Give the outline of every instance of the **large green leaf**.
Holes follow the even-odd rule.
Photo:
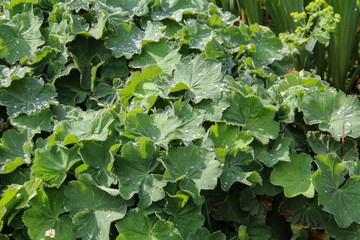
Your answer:
[[[169,116],[175,116],[180,119],[182,123],[177,127],[176,132],[176,136],[184,141],[191,141],[195,139],[200,139],[205,135],[205,131],[202,126],[203,120],[204,122],[203,116],[200,111],[193,109],[189,103],[188,103],[178,101],[173,104],[173,107]]]
[[[189,234],[187,239],[190,240],[226,240],[226,236],[220,231],[215,232],[212,234],[210,234],[208,230],[205,228],[200,228],[193,232],[192,232]]]
[[[322,92],[318,91],[305,94],[305,95],[300,105],[300,109],[304,114],[304,119],[307,124],[318,124],[321,130],[330,132],[334,138],[338,141],[341,139],[342,135],[356,138],[360,136],[360,123],[358,120],[360,116],[360,104],[357,98],[353,96],[346,96],[343,92],[327,91]]]
[[[35,16],[33,11],[27,11],[25,12],[14,16],[8,21],[0,21],[0,57],[6,59],[6,61],[12,64],[25,56],[29,56],[34,53],[37,48],[44,43],[44,38],[43,38],[39,29],[42,23],[42,19],[37,16]]]
[[[64,143],[65,145],[73,143],[78,141],[85,140],[98,140],[103,141],[107,138],[110,124],[112,123],[114,119],[111,113],[107,111],[100,110],[96,112],[94,111],[87,111],[82,113],[79,119],[73,119],[63,122],[61,126],[64,132],[63,134],[66,136]]]
[[[80,160],[80,157],[77,152],[77,148],[68,149],[57,145],[53,145],[46,149],[41,149],[36,152],[35,157],[34,164],[32,167],[32,171],[35,176],[41,179],[52,187],[56,187],[59,188],[66,178],[67,172],[76,162]]]
[[[123,218],[126,212],[126,202],[119,196],[113,196],[99,188],[94,182],[88,174],[81,174],[77,181],[71,181],[65,189],[65,197],[66,195],[65,206],[66,210],[69,211],[75,225],[75,236],[87,240],[109,240],[109,231],[111,222]]]
[[[329,219],[329,214],[323,211],[316,201],[316,198],[310,199],[302,196],[298,196],[293,198],[286,198],[282,204],[280,208],[280,213],[285,217],[287,221],[303,227],[324,228],[326,224]]]
[[[213,36],[212,29],[210,28],[205,24],[200,24],[197,20],[193,19],[190,19],[185,21],[185,25],[183,29],[183,31],[184,39],[188,41],[191,48],[197,48],[201,50],[205,50],[205,45],[211,40]]]
[[[348,173],[347,169],[340,165],[341,161],[338,156],[332,153],[326,156],[316,155],[316,162],[319,168],[314,175],[312,180],[316,190],[318,192],[319,204],[323,205],[323,210],[332,214],[333,214],[336,222],[341,228],[345,228],[351,225],[354,221],[360,224],[360,209],[357,207],[360,200],[360,176],[352,177],[346,180],[345,177]]]
[[[13,66],[15,67],[10,68],[1,65],[0,68],[0,86],[3,87],[8,87],[10,86],[12,81],[24,77],[26,73],[30,72],[31,69],[27,67],[21,67],[17,65]]]
[[[112,184],[116,183],[116,179],[112,175],[110,171],[112,167],[113,161],[114,163],[114,158],[109,149],[113,146],[117,147],[116,144],[121,145],[114,138],[109,136],[107,140],[103,142],[99,143],[92,141],[82,141],[82,145],[79,149],[79,153],[83,161],[93,169],[95,173],[93,176],[96,181],[100,184],[108,187]]]
[[[2,142],[0,146],[0,159],[1,173],[9,173],[15,170],[19,166],[25,163],[30,163],[31,151],[31,138],[27,130],[24,130],[19,133],[15,130],[12,129],[5,132],[1,138]]]
[[[232,48],[234,53],[235,52],[242,51],[246,49],[248,47],[244,47],[250,43],[250,36],[248,35],[247,28],[244,24],[242,24],[238,27],[234,26],[229,26],[225,28],[221,34],[221,36],[224,40],[225,47],[226,46],[228,46]]]
[[[215,101],[219,100],[221,96],[221,92],[219,88],[223,82],[223,75],[221,71],[221,65],[219,62],[212,60],[205,60],[199,54],[193,59],[187,58],[180,63],[176,65],[176,69],[174,73],[174,85],[171,91],[174,92],[181,90],[188,90],[185,96],[187,101],[191,99],[194,103],[199,103],[203,99],[211,99]]]
[[[178,52],[179,48],[178,44],[174,42],[170,42],[163,39],[159,42],[149,43],[144,46],[142,50],[140,55],[136,55],[130,63],[130,66],[135,67],[143,68],[147,66],[152,64],[156,64],[160,67],[163,72],[168,74],[172,74],[176,63],[177,65],[180,61],[181,56]]]
[[[261,169],[261,164],[254,159],[253,153],[251,149],[241,150],[237,149],[232,154],[228,153],[225,157],[225,159],[223,167],[223,171],[220,177],[221,183],[221,188],[225,191],[229,190],[233,183],[237,182],[241,182],[248,185],[253,185],[246,179],[255,171]]]
[[[269,138],[274,139],[278,136],[279,128],[278,123],[273,120],[275,116],[275,111],[273,108],[264,106],[264,105],[259,98],[253,95],[244,96],[244,95],[238,92],[232,92],[229,96],[230,105],[223,113],[222,119],[226,121],[227,123],[232,124],[243,126],[242,131],[248,131],[256,138],[264,144],[266,144],[269,142]]]
[[[245,218],[240,221],[243,226],[246,226],[246,231],[249,237],[249,239],[254,240],[267,240],[271,239],[271,231],[270,227],[265,224],[265,217],[259,216],[253,216],[249,215],[249,216]]]
[[[247,188],[241,192],[240,201],[240,205],[242,209],[242,210],[251,212],[250,213],[250,214],[255,215],[266,215],[269,209],[269,208],[266,204],[266,203],[258,199],[256,195],[251,188]]]
[[[3,193],[1,197],[0,203],[0,207],[5,205],[6,211],[7,224],[9,224],[17,215],[22,209],[28,206],[29,201],[37,195],[38,189],[41,183],[41,180],[31,176],[31,179],[21,185],[15,184],[8,185]]]
[[[179,22],[183,19],[183,14],[188,13],[196,13],[204,11],[207,9],[208,3],[207,1],[203,1],[181,0],[174,0],[170,1],[166,0],[162,0],[158,1],[159,6],[155,6],[155,7],[152,13],[152,18],[156,20],[161,20],[167,18],[171,18]]]
[[[194,145],[190,145],[186,147],[174,148],[170,148],[166,157],[162,158],[162,161],[166,169],[164,175],[164,179],[173,182],[181,181],[180,186],[181,189],[189,193],[193,197],[195,204],[202,204],[202,199],[199,192],[203,189],[214,189],[217,183],[217,179],[221,173],[220,164],[215,158],[215,154],[204,148],[201,148]]]
[[[176,117],[169,117],[165,114],[156,114],[151,116],[144,114],[136,114],[134,115],[130,115],[126,118],[124,122],[125,124],[125,128],[126,132],[124,134],[129,137],[148,137],[154,141],[158,144],[162,145],[166,145],[172,139],[176,138],[176,130],[181,124],[181,120]]]
[[[274,62],[274,61],[283,59],[284,55],[282,43],[271,30],[267,27],[261,26],[254,24],[249,27],[250,33],[251,38],[252,36],[252,41],[256,47],[256,50],[250,54],[254,62],[257,67],[263,67]]]
[[[64,188],[57,189],[52,188],[48,189],[42,189],[37,193],[36,197],[29,202],[32,207],[30,209],[26,210],[23,216],[23,220],[28,229],[29,234],[33,240],[44,239],[46,230],[55,229],[55,238],[64,239],[74,240],[76,239],[72,231],[74,226],[71,219],[68,215],[62,215],[65,211],[64,206],[64,202],[65,198],[64,193]]]
[[[285,137],[281,136],[276,139],[272,141],[267,145],[269,146],[265,146],[259,143],[257,144],[253,144],[252,147],[254,148],[255,158],[260,160],[262,162],[268,167],[272,167],[273,166],[279,161],[283,161],[288,162],[290,161],[289,154],[289,147],[291,140],[292,139]]]
[[[341,228],[336,224],[337,223],[333,220],[326,224],[326,230],[330,236],[331,237],[337,240],[360,240],[360,225],[355,223],[351,224],[349,227],[345,228]]]
[[[148,207],[152,202],[157,201],[165,197],[165,193],[163,188],[166,184],[161,175],[152,173],[160,163],[157,160],[159,153],[151,140],[147,139],[144,139],[135,143],[129,142],[122,147],[121,153],[121,157],[117,158],[114,164],[114,172],[119,180],[120,195],[126,199],[131,199],[136,192],[140,198],[139,206]]]
[[[148,5],[150,1],[151,0],[135,0],[127,1],[107,0],[103,0],[99,1],[96,1],[96,3],[97,7],[104,10],[109,13],[109,18],[111,21],[118,22],[122,22],[122,21],[126,22],[132,19],[135,15],[137,16],[141,16],[145,15],[148,11]]]
[[[106,49],[102,41],[93,39],[93,38],[78,37],[73,41],[72,41],[69,47],[70,54],[74,60],[76,66],[80,73],[80,86],[86,90],[93,89],[97,75],[101,74],[103,80],[111,80],[115,77],[119,78],[122,77],[127,76],[128,72],[126,65],[122,58],[117,59],[111,55],[111,52]],[[113,69],[111,75],[109,74],[107,68]],[[101,70],[99,69],[101,66]]]
[[[105,45],[108,49],[112,51],[112,52],[115,57],[119,57],[124,56],[129,59],[135,54],[141,52],[141,41],[144,37],[145,33],[138,28],[135,24],[131,23],[120,23],[116,28],[116,34],[109,37],[105,43]]]
[[[21,114],[14,118],[11,118],[11,124],[21,129],[23,128],[26,129],[30,129],[32,133],[39,133],[43,131],[51,132],[54,126],[53,114],[52,114],[50,109],[45,108],[38,111],[40,112],[31,113],[31,115]]]
[[[11,86],[7,88],[2,90],[0,97],[0,104],[7,106],[8,114],[11,116],[16,116],[21,113],[25,113],[29,115],[33,112],[39,110],[43,107],[49,107],[49,103],[54,102],[54,97],[57,95],[54,89],[54,87],[48,84],[44,84],[42,80],[31,77],[27,77],[22,79],[18,80],[12,82]]]
[[[293,197],[301,194],[307,197],[312,198],[314,195],[314,187],[312,181],[313,172],[311,171],[313,159],[309,155],[305,154],[297,154],[291,151],[290,156],[290,162],[278,162],[273,168],[270,179],[271,183],[284,187],[284,192],[286,197]]]
[[[179,233],[172,223],[159,220],[153,215],[146,215],[143,210],[137,208],[129,211],[126,217],[115,224],[119,233],[117,240],[166,240],[171,239],[178,240],[182,240],[182,239]]]
[[[354,161],[357,159],[358,155],[358,151],[356,145],[356,143],[352,140],[348,138],[344,139],[344,143],[341,143],[336,141],[329,135],[325,135],[318,132],[308,132],[306,136],[307,136],[307,141],[314,153],[316,154],[325,156],[330,153],[333,152],[340,156],[341,156],[342,160],[347,161]]]
[[[155,82],[159,76],[161,72],[160,67],[156,65],[147,66],[143,71],[139,72],[134,72],[128,80],[124,88],[119,91],[118,94],[122,103],[126,107],[128,107],[130,103],[130,99],[136,94],[138,98],[143,100],[146,95],[146,102],[148,102],[150,108],[155,102],[159,91],[152,91],[155,86]],[[155,95],[151,94],[155,92]],[[137,101],[136,97],[134,100]],[[142,95],[141,97],[138,95]]]
[[[201,206],[196,205],[191,201],[189,201],[189,196],[182,194],[178,194],[173,196],[167,194],[166,201],[167,201],[165,205],[164,210],[170,216],[169,221],[173,222],[175,226],[179,231],[185,240],[190,233],[195,231],[202,226],[205,220],[201,213]]]
[[[224,123],[216,123],[215,125],[211,126],[210,130],[210,134],[209,136],[213,142],[215,148],[221,148],[223,149],[228,148],[230,153],[231,152],[237,148],[241,149],[245,148],[253,141],[253,137],[248,134],[249,133],[244,132],[240,132],[238,126],[234,126],[228,125]]]

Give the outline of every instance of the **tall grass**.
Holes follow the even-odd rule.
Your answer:
[[[357,0],[328,0],[329,4],[333,6],[335,12],[339,13],[341,17],[341,21],[338,25],[334,33],[331,34],[330,44],[328,48],[328,57],[329,65],[328,69],[327,80],[331,82],[333,86],[344,91],[349,91],[352,86],[352,82],[347,82],[347,79],[352,77],[348,73],[349,66],[356,36],[357,30],[359,23],[359,8]]]

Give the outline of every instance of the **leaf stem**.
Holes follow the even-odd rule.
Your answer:
[[[213,232],[211,224],[209,211],[208,206],[206,201],[205,200],[205,204],[206,212],[207,220],[209,228],[210,233],[214,233]]]

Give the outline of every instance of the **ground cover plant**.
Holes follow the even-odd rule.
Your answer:
[[[309,72],[293,72],[294,58],[288,46],[266,27],[241,23],[237,18],[205,0],[154,1],[150,0],[118,1],[92,1],[18,0],[2,2],[2,17],[0,21],[0,101],[1,131],[0,162],[1,168],[0,239],[83,239],[87,240],[160,239],[218,240],[231,239],[306,239],[310,238],[350,240],[359,238],[360,224],[360,170],[358,164],[358,139],[360,135],[360,104],[357,98],[340,92]]]

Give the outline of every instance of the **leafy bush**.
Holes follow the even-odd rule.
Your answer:
[[[1,232],[0,239],[48,239],[55,235],[55,239],[203,239],[303,239],[316,234],[345,240],[358,239],[360,216],[359,208],[360,176],[357,142],[360,135],[360,103],[356,98],[336,91],[318,77],[306,72],[288,72],[293,66],[293,58],[288,49],[267,27],[241,24],[236,18],[204,0],[154,1],[148,0],[126,1],[71,1],[40,0],[36,1],[12,1],[4,4],[0,22],[1,90],[0,94],[2,138],[0,149],[1,179],[0,222]]]

